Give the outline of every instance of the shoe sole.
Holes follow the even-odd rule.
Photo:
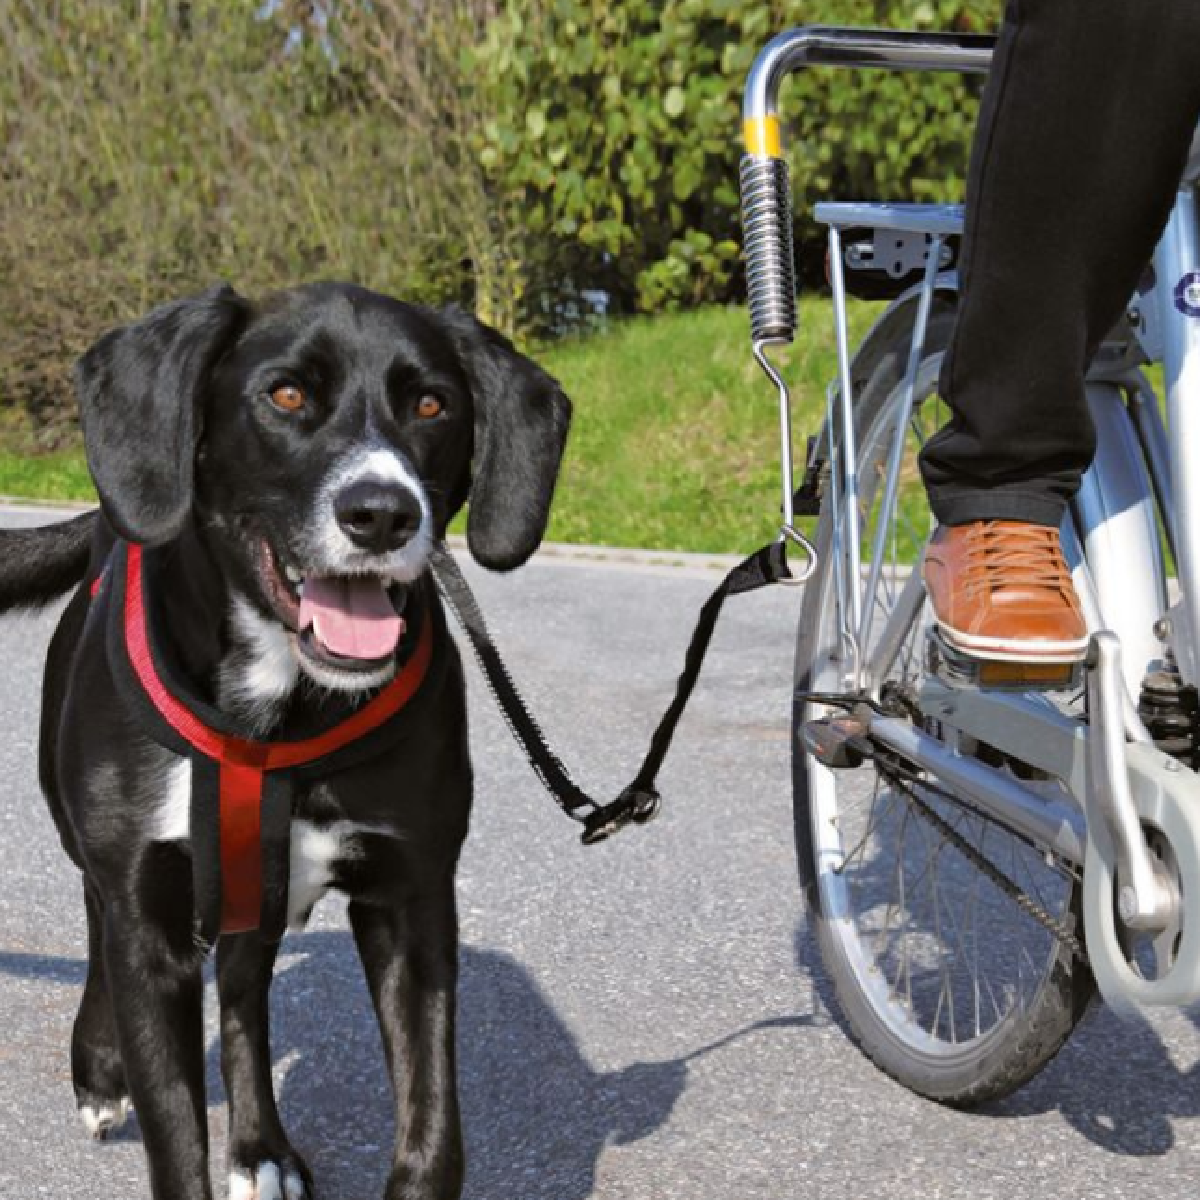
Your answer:
[[[1035,640],[1015,641],[962,633],[939,620],[937,623],[946,641],[951,647],[972,658],[1031,664],[1073,664],[1085,660],[1089,641],[1088,637],[1066,641]]]

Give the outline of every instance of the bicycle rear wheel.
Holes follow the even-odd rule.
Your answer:
[[[852,649],[839,637],[841,610],[850,606],[846,585],[839,589],[834,549],[834,513],[827,497],[816,536],[823,566],[807,586],[797,641],[793,727],[794,816],[799,863],[815,935],[845,1023],[862,1050],[887,1073],[923,1096],[964,1107],[1007,1094],[1032,1077],[1061,1048],[1095,991],[1070,930],[1078,927],[1079,882],[1073,873],[1028,843],[961,803],[926,775],[902,783],[867,760],[858,768],[827,769],[805,752],[803,724],[830,711],[805,699],[809,693],[842,693],[852,673]],[[933,524],[915,461],[921,446],[948,416],[935,387],[953,316],[943,311],[930,325],[906,424],[898,494],[892,512],[886,513],[884,479],[894,438],[908,408],[904,376],[910,328],[893,335],[855,399],[863,557],[859,578],[860,612],[873,614],[861,660],[874,664],[873,695],[935,736],[945,736],[934,721],[922,718],[914,703],[926,665],[926,616],[919,557]],[[988,747],[958,744],[958,752],[988,755]]]

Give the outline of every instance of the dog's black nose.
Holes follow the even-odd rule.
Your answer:
[[[334,503],[335,516],[343,532],[358,548],[379,554],[398,549],[410,541],[420,527],[422,515],[419,499],[411,490],[403,485],[362,480],[345,488],[337,494]]]

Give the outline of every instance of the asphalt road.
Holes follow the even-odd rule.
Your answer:
[[[462,922],[461,1077],[471,1200],[661,1200],[929,1198],[1149,1198],[1195,1196],[1200,1174],[1200,1008],[1122,1023],[1100,1010],[1044,1073],[1015,1097],[982,1113],[960,1114],[917,1099],[879,1074],[853,1047],[825,1008],[794,880],[785,718],[797,594],[779,588],[732,604],[662,780],[668,807],[660,822],[589,851],[538,788],[473,672],[473,737],[479,782],[475,822],[460,877]],[[0,957],[0,1200],[133,1200],[148,1194],[136,1124],[114,1142],[93,1145],[73,1112],[67,1046],[85,966],[81,892],[37,796],[35,753],[38,684],[50,617],[7,620],[0,697]],[[497,636],[560,751],[586,785],[613,786],[628,777],[669,694],[696,609],[719,575],[697,567],[545,557],[510,578],[473,576]],[[314,1167],[321,1200],[369,1200],[382,1194],[391,1117],[377,1036],[339,900],[326,899],[306,932],[287,938],[273,995],[278,1089],[292,1138]],[[224,1108],[210,1026],[210,1118],[218,1175],[224,1150]]]

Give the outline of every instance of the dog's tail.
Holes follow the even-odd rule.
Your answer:
[[[0,530],[0,612],[41,607],[67,592],[85,578],[91,555],[91,546],[98,515],[97,511],[90,511],[65,522],[32,528]]]

